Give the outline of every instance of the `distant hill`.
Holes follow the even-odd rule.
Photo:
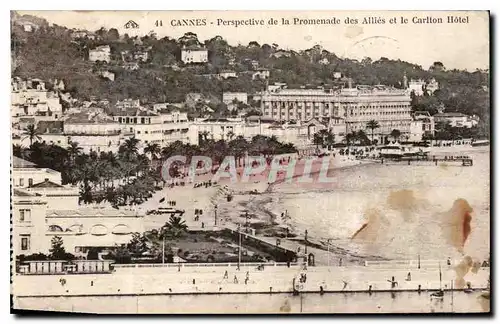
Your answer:
[[[73,97],[87,99],[92,96],[114,100],[129,98],[140,99],[144,102],[183,102],[188,92],[198,92],[221,98],[223,91],[241,91],[252,93],[262,90],[267,82],[260,80],[252,80],[250,72],[232,80],[208,79],[200,75],[215,74],[223,70],[232,70],[236,72],[252,71],[256,66],[271,70],[270,82],[286,82],[289,87],[310,86],[329,86],[339,81],[334,79],[335,71],[352,78],[355,84],[383,84],[401,88],[405,72],[408,79],[416,78],[423,79],[435,78],[440,83],[440,88],[433,97],[414,98],[412,102],[415,109],[435,112],[436,107],[444,105],[446,110],[479,115],[485,131],[489,130],[490,95],[489,72],[485,71],[468,72],[457,70],[448,70],[439,62],[428,68],[400,60],[380,59],[373,61],[369,58],[361,60],[342,59],[318,46],[297,52],[280,49],[278,44],[259,44],[251,41],[248,45],[230,46],[220,35],[201,42],[194,33],[188,33],[177,40],[166,37],[159,39],[153,34],[139,38],[120,35],[116,29],[107,30],[103,28],[94,32],[99,38],[74,40],[70,37],[74,31],[63,26],[49,25],[46,20],[31,16],[20,16],[12,11],[11,44],[13,61],[13,75],[46,79],[63,79]],[[209,64],[195,66],[184,66],[180,60],[181,47],[187,42],[191,44],[203,44],[209,51]],[[147,62],[140,64],[141,69],[134,71],[123,70],[120,51],[133,50],[139,45],[151,48]],[[107,66],[99,67],[88,61],[88,50],[103,44],[110,44],[113,62]],[[104,79],[94,72],[98,69],[108,69],[116,74],[115,82]],[[21,24],[28,21],[40,27],[30,33],[24,30]]]

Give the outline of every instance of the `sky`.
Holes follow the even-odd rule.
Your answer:
[[[470,71],[489,68],[489,17],[486,11],[312,11],[19,11],[20,14],[29,14],[44,18],[53,23],[71,28],[84,29],[95,31],[102,27],[119,29],[120,34],[143,35],[153,30],[159,37],[167,36],[177,38],[188,32],[196,33],[200,42],[218,35],[226,39],[230,45],[247,44],[251,41],[256,41],[260,44],[277,44],[284,49],[302,50],[318,45],[342,58],[360,59],[367,57],[377,60],[381,57],[392,59],[399,59],[420,65],[426,69],[436,61],[442,62],[447,69],[466,69]],[[234,27],[229,20],[248,20],[263,21],[263,25],[255,25]],[[328,19],[335,24],[312,25],[304,23],[312,19]],[[179,20],[198,20],[199,26],[179,26]],[[131,19],[139,25],[139,29],[126,29],[124,26]],[[448,23],[448,16],[460,18],[465,22],[459,23]],[[289,20],[290,25],[283,24],[283,19]],[[443,23],[430,23],[439,19]],[[270,24],[271,19],[278,23]]]

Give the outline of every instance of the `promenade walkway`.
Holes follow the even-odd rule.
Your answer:
[[[298,290],[305,292],[318,292],[322,289],[326,293],[341,292],[394,291],[415,290],[435,290],[440,289],[439,273],[438,269],[381,269],[377,267],[354,266],[346,267],[308,267],[305,271],[303,265],[288,266],[265,266],[262,271],[253,266],[242,265],[239,270],[234,266],[177,267],[168,265],[164,267],[118,268],[111,274],[55,275],[14,275],[13,293],[17,296],[78,296],[164,294],[277,293],[292,293],[294,278]],[[489,275],[489,268],[481,268],[476,274],[470,273],[466,275],[465,280],[471,282],[472,288],[479,289],[486,288]],[[442,289],[449,289],[456,274],[453,268],[442,269]],[[301,274],[306,274],[306,281],[301,283],[298,279]],[[407,281],[409,271],[412,279]],[[393,285],[392,276],[397,283]]]

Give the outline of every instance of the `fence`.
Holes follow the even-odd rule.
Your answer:
[[[158,264],[114,264],[113,267],[114,269],[127,268],[180,268],[189,268],[212,267],[238,267],[238,263],[162,263]],[[269,263],[250,263],[240,263],[240,267],[255,267],[259,266],[270,267],[276,267],[297,266],[299,263],[291,263],[289,264],[285,262]]]

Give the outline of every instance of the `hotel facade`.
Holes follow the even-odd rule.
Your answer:
[[[30,162],[13,156],[12,167],[12,179],[13,183],[12,202],[12,243],[14,255],[41,253],[48,254],[51,246],[51,239],[56,236],[63,238],[65,250],[75,255],[85,257],[90,248],[106,249],[128,243],[132,237],[132,233],[144,231],[144,215],[125,208],[118,209],[102,207],[82,207],[79,203],[79,188],[61,184],[61,174],[51,169],[41,168]]]
[[[345,122],[345,134],[362,130],[371,134],[371,130],[367,129],[367,123],[371,120],[377,121],[380,127],[374,130],[374,135],[379,138],[388,135],[394,129],[400,130],[402,134],[410,133],[410,125],[412,120],[410,100],[410,91],[392,88],[384,86],[358,86],[354,88],[346,88],[339,90],[331,90],[279,89],[272,92],[268,91],[262,94],[261,107],[263,116],[280,122],[297,121],[307,121],[313,118],[327,117],[332,118],[343,118]]]

